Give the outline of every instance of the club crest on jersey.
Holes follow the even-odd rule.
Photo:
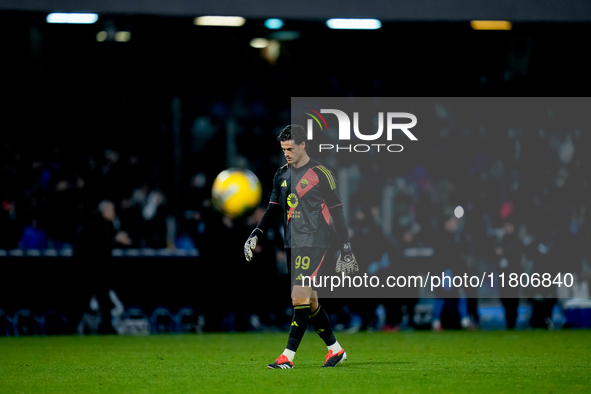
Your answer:
[[[304,188],[308,185],[309,181],[307,179],[303,179],[300,183],[302,188]]]
[[[296,208],[299,202],[299,200],[296,194],[295,193],[291,193],[288,197],[287,199],[287,203],[290,208]]]

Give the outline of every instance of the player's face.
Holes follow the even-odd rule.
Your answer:
[[[305,152],[305,142],[303,142],[299,145],[295,144],[294,139],[289,141],[282,141],[280,142],[283,152],[288,164],[291,165],[297,166],[297,164],[303,156]]]

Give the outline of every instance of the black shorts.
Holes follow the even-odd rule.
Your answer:
[[[314,280],[310,280],[304,277],[308,277],[314,279],[320,275],[320,271],[326,260],[328,250],[326,248],[310,247],[304,248],[296,248],[286,249],[286,254],[288,265],[288,270],[292,279],[292,285],[301,285],[314,287]]]

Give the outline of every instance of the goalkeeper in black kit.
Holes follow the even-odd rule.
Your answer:
[[[352,252],[340,198],[335,179],[330,171],[316,161],[311,159],[306,152],[307,142],[305,130],[301,125],[287,125],[277,137],[288,163],[277,170],[273,183],[272,194],[266,212],[244,245],[244,252],[247,261],[251,261],[256,244],[280,216],[285,230],[285,246],[289,271],[293,279],[291,296],[294,312],[286,348],[275,362],[268,365],[268,369],[291,369],[296,352],[309,323],[328,346],[328,352],[323,367],[333,367],[347,359],[347,354],[335,338],[327,314],[319,303],[317,291],[313,287],[315,279],[320,275],[320,270],[335,263],[326,261],[329,244],[329,224],[332,217],[341,251],[334,270],[339,274],[349,275],[358,270],[358,265]]]

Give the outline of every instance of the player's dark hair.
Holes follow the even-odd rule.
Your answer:
[[[299,145],[303,142],[307,142],[307,135],[304,129],[301,125],[294,124],[290,124],[285,127],[280,133],[277,139],[279,142],[286,141],[294,140],[295,144]]]

